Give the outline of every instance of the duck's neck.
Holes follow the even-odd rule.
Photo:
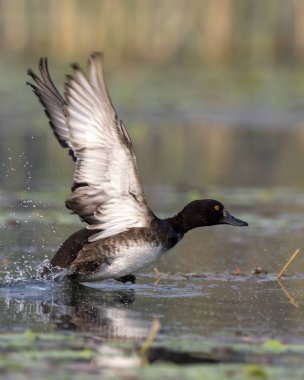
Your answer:
[[[169,225],[173,228],[175,232],[179,234],[183,234],[187,232],[183,223],[183,219],[179,212],[178,214],[172,217],[166,218],[165,221],[169,223]]]
[[[184,235],[186,233],[190,230],[199,226],[196,220],[188,217],[188,216],[183,209],[182,211],[175,215],[175,216],[167,218],[166,220],[175,231],[176,233]]]
[[[210,213],[208,210],[210,200],[197,200],[191,202],[187,205],[179,213],[172,217],[167,219],[166,220],[177,233],[181,234],[185,234],[190,230],[199,227],[209,226],[211,225],[218,224],[218,221],[210,217]]]

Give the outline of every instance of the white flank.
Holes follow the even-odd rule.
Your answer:
[[[112,278],[118,278],[132,273],[149,265],[155,261],[163,254],[168,251],[167,249],[162,246],[151,246],[150,244],[146,243],[147,244],[130,247],[118,247],[119,251],[115,254],[116,256],[112,263],[110,265],[106,265],[99,271],[95,273],[90,274],[86,274],[80,279],[85,282],[88,281],[94,281],[107,279]]]

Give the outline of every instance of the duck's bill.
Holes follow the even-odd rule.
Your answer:
[[[244,226],[248,226],[248,223],[239,219],[238,219],[233,216],[226,210],[224,210],[223,215],[223,217],[221,221],[222,224],[227,224],[235,226],[243,227]]]

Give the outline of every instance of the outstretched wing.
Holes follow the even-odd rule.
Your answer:
[[[47,58],[41,58],[39,62],[39,69],[41,77],[40,79],[30,68],[28,71],[28,75],[30,75],[37,85],[28,82],[26,83],[32,87],[34,93],[35,93],[43,106],[54,134],[61,146],[70,148],[70,153],[74,160],[76,160],[69,139],[69,132],[67,124],[67,115],[66,108],[67,104],[55,86],[50,76],[48,68]]]
[[[142,186],[139,180],[135,156],[130,138],[122,122],[118,117],[108,94],[103,75],[102,53],[92,53],[89,59],[89,74],[88,78],[76,64],[72,65],[74,72],[72,76],[67,76],[64,98],[58,92],[49,74],[46,59],[42,59],[39,66],[41,78],[37,76],[29,69],[29,73],[36,85],[30,84],[44,107],[54,132],[61,145],[69,148],[76,161],[76,166],[74,174],[74,183],[71,196],[66,202],[66,206],[78,215],[89,224],[88,228],[100,230],[88,239],[92,241],[119,233],[133,227],[147,227],[154,216],[146,202]]]

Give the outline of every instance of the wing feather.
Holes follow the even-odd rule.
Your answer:
[[[87,77],[77,64],[72,64],[73,74],[66,76],[66,82],[64,88],[64,98],[57,90],[50,76],[46,58],[40,60],[39,68],[41,79],[30,70],[28,72],[36,84],[30,84],[36,94],[43,105],[55,134],[62,146],[69,147],[76,161],[74,176],[74,183],[70,197],[66,202],[66,206],[88,223],[88,228],[96,231],[88,240],[93,241],[110,236],[134,227],[148,227],[154,216],[147,204],[142,186],[139,179],[135,156],[131,140],[122,122],[118,117],[110,99],[103,74],[103,53],[92,53],[89,58],[88,71]]]

